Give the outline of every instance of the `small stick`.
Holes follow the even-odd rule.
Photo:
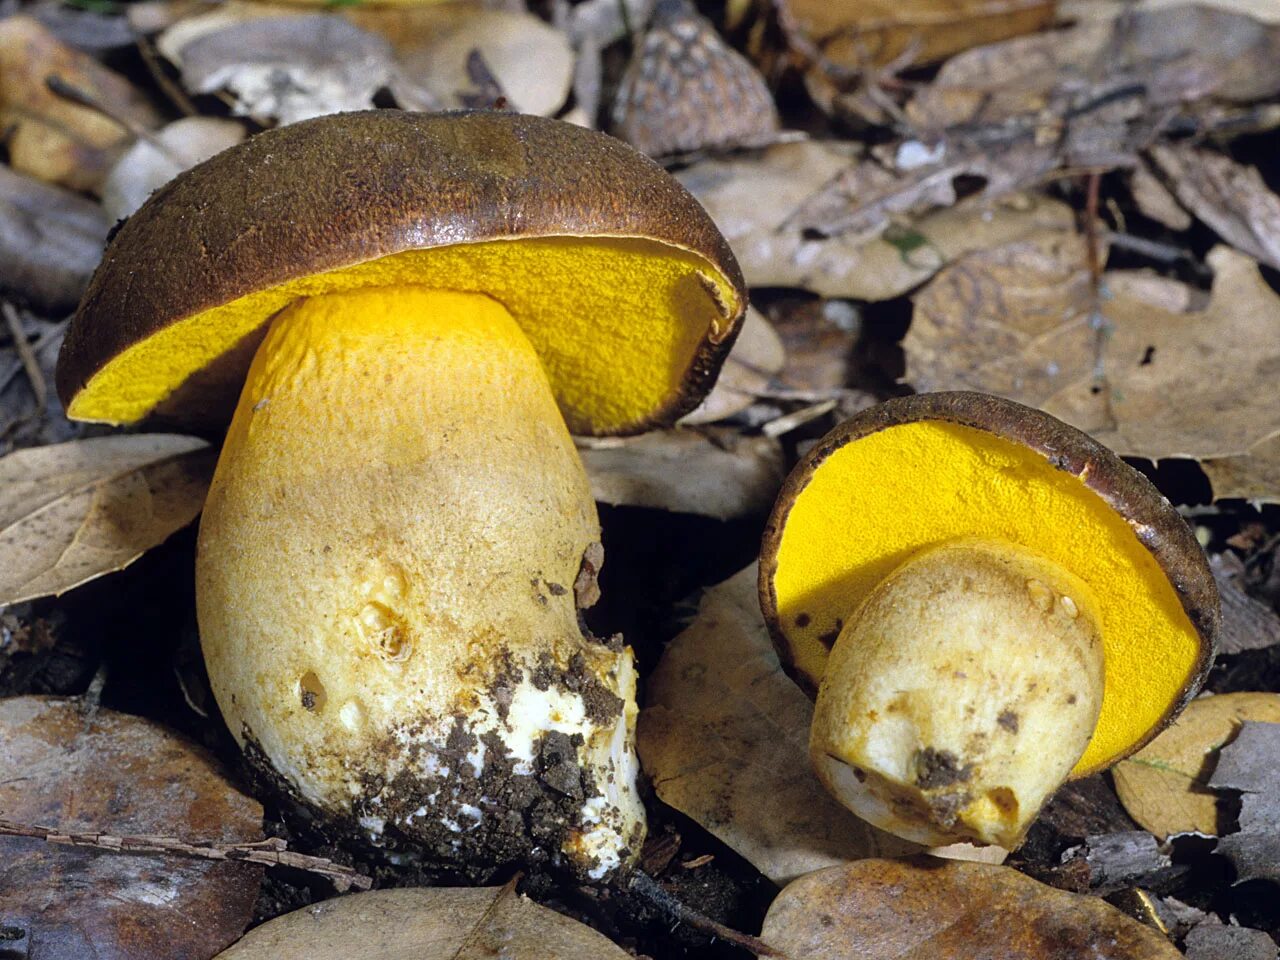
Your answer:
[[[4,301],[0,305],[17,354],[29,380],[35,397],[37,416],[43,413],[47,398],[47,383],[33,349],[28,340],[19,315],[11,303]]]
[[[773,957],[786,959],[786,955],[755,937],[731,929],[699,913],[681,902],[661,887],[656,881],[640,870],[635,870],[627,880],[627,885],[631,891],[643,897],[672,918],[754,954],[759,957]]]
[[[45,86],[50,92],[63,99],[96,112],[114,123],[128,133],[138,139],[144,140],[163,155],[173,162],[184,165],[184,161],[173,150],[151,131],[134,119],[118,113],[91,93],[78,87],[56,74],[50,74],[45,77]]]
[[[198,116],[199,112],[194,103],[184,90],[171,79],[160,62],[150,39],[141,35],[136,38],[135,45],[149,73],[162,91],[181,113],[189,117]]]
[[[0,818],[0,835],[42,839],[49,843],[102,850],[115,853],[141,855],[173,855],[205,860],[253,862],[270,866],[286,866],[327,877],[340,894],[350,889],[366,890],[372,887],[372,880],[350,868],[327,859],[288,851],[286,842],[279,838],[268,838],[263,841],[225,844],[191,844],[172,837],[156,836],[119,836],[98,832],[65,832],[48,827],[24,825]]]

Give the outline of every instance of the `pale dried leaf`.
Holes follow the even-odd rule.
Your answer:
[[[1175,231],[1184,231],[1191,226],[1192,217],[1178,202],[1171,192],[1151,171],[1147,163],[1141,163],[1134,168],[1130,184],[1131,194],[1136,205],[1143,214]]]
[[[779,130],[779,120],[772,95],[756,67],[724,41],[709,20],[698,14],[687,0],[659,0],[649,29],[635,46],[631,60],[621,80],[613,107],[614,133],[651,157],[757,145],[771,142]]]
[[[1207,785],[1218,759],[1218,751],[1235,738],[1245,720],[1280,721],[1280,693],[1233,693],[1193,700],[1174,723],[1137,753],[1116,765],[1112,771],[1116,790],[1127,812],[1142,826],[1161,839],[1172,834],[1194,831],[1215,836],[1222,832],[1216,795]]]
[[[0,700],[0,808],[8,821],[75,832],[171,837],[202,843],[242,843],[262,840],[262,806],[226,781],[206,752],[150,721],[104,709],[89,712],[80,701],[28,696]],[[5,926],[22,929],[33,960],[203,960],[238,937],[250,920],[263,868],[245,863],[109,854],[94,850],[55,847],[35,839],[0,836],[0,916]]]
[[[0,166],[0,289],[50,314],[59,314],[74,308],[100,259],[110,225],[100,207],[88,199],[55,186],[15,173],[7,167]]]
[[[1236,866],[1236,883],[1260,878],[1280,883],[1280,832],[1275,828],[1280,821],[1280,723],[1251,721],[1245,723],[1232,743],[1224,747],[1209,785],[1218,790],[1241,791],[1239,831],[1221,839],[1217,849]]]
[[[97,191],[113,160],[132,137],[130,133],[104,114],[52,93],[45,82],[51,75],[107,107],[113,113],[144,128],[159,126],[159,117],[143,96],[126,79],[102,66],[93,57],[61,43],[50,31],[29,16],[19,15],[0,19],[0,128],[7,129],[5,140],[10,165],[18,172],[75,190]]]
[[[178,46],[169,31],[166,47],[180,67],[184,86],[194,93],[212,93],[225,88],[235,96],[235,113],[260,118],[273,118],[284,124],[326,114],[370,108],[377,90],[388,85],[391,77],[393,57],[390,45],[383,39],[331,14],[308,14],[241,20],[195,37]]]
[[[703,425],[728,418],[750,406],[759,391],[764,390],[775,376],[781,372],[786,362],[785,348],[779,335],[759,311],[749,305],[738,336],[723,366],[713,389],[695,410],[681,419],[680,424],[688,426]]]
[[[792,223],[796,211],[855,161],[858,149],[851,144],[808,142],[774,145],[757,156],[699,161],[676,176],[706,208],[730,244],[750,286],[802,287],[824,296],[876,300],[893,298],[926,280],[948,262],[969,251],[1004,243],[1038,230],[1072,224],[1074,215],[1068,206],[1043,197],[1012,197],[1005,201],[967,201],[882,232],[873,239],[853,235],[813,238]]]
[[[1007,867],[912,858],[908,860],[866,860],[809,874],[786,887],[770,907],[760,938],[789,956],[811,960],[901,960],[908,957],[935,960],[1151,960],[1180,960],[1182,954],[1158,932],[1128,917],[1099,898],[1058,891]]]
[[[781,445],[771,438],[744,436],[736,431],[710,429],[702,432],[682,429],[652,432],[630,438],[579,439],[580,452],[596,500],[613,505],[642,507],[707,516],[722,520],[768,511],[785,476]]]
[[[1185,939],[1185,949],[1188,960],[1277,960],[1277,944],[1267,933],[1261,930],[1215,923],[1202,923],[1189,932]]]
[[[402,960],[477,960],[499,956],[533,960],[625,960],[629,955],[590,927],[543,907],[507,888],[434,888],[385,889],[333,899],[286,914],[258,927],[218,956],[218,960]]]
[[[187,524],[199,514],[212,473],[215,454],[202,439],[175,435],[116,435],[18,451],[0,459],[0,553],[7,561],[0,576],[0,606],[42,596],[61,593],[87,581],[122,568]]]
[[[1242,490],[1232,484],[1242,478],[1252,484],[1280,472],[1272,458],[1280,451],[1280,407],[1274,401],[1275,372],[1280,361],[1280,300],[1261,275],[1256,262],[1226,247],[1215,248],[1207,257],[1215,272],[1211,299],[1203,311],[1175,312],[1161,304],[1141,299],[1141,286],[1121,281],[1094,307],[1082,242],[1067,234],[1043,233],[1036,241],[973,253],[940,274],[917,297],[912,326],[904,341],[908,380],[919,390],[970,389],[999,394],[1042,409],[1088,432],[1120,454],[1147,458],[1188,457],[1208,461],[1236,460],[1211,475],[1215,496],[1280,500],[1280,485]],[[1155,286],[1167,291],[1170,280]]]
[[[1056,0],[860,0],[835,4],[826,0],[785,0],[782,22],[788,29],[790,42],[802,52],[815,47],[821,50],[825,62],[854,71],[888,63],[906,54],[914,64],[936,62],[965,49],[1039,29],[1053,19]]]
[[[1264,24],[1280,24],[1280,6],[1272,0],[1196,0],[1197,5],[1243,15]],[[1136,6],[1142,9],[1153,10],[1167,8],[1185,7],[1188,0],[1139,0],[1135,5],[1126,0],[1118,0],[1111,3],[1111,14],[1116,15],[1127,6]],[[1096,8],[1108,6],[1093,0],[1088,0],[1088,4]]]
[[[1183,205],[1218,233],[1223,239],[1241,252],[1273,267],[1280,268],[1280,198],[1270,191],[1255,168],[1242,165],[1224,154],[1183,143],[1153,145],[1150,155]]]
[[[531,14],[487,9],[472,3],[445,3],[396,9],[355,7],[344,15],[359,27],[385,35],[394,46],[398,68],[390,87],[399,104],[408,109],[431,109],[493,106],[475,75],[474,58],[477,54],[510,107],[517,112],[551,116],[565,103],[573,79],[574,57],[567,36]]]
[[[246,132],[241,123],[213,117],[188,117],[172,122],[157,132],[153,140],[139,140],[123,154],[110,171],[102,187],[102,207],[112,220],[121,220],[133,213],[157,189],[185,170],[244,139]]]
[[[753,565],[704,594],[695,621],[670,643],[648,683],[648,698],[638,723],[637,744],[641,759],[659,797],[710,831],[777,884],[819,868],[869,856],[898,856],[921,848],[873,828],[850,813],[826,792],[809,766],[808,743],[813,703],[782,671],[759,610],[757,568]]]

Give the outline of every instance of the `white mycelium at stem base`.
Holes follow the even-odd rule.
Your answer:
[[[644,830],[633,749],[635,678],[630,650],[583,637],[574,585],[600,534],[588,483],[537,357],[507,310],[486,296],[396,287],[329,294],[297,302],[277,316],[254,362],[228,435],[201,525],[197,567],[198,607],[202,643],[214,691],[232,734],[258,752],[303,800],[376,836],[393,826],[439,856],[494,863],[565,854],[580,873],[599,878],[637,854]]]
[[[1103,653],[1092,594],[1081,580],[1028,550],[995,540],[962,540],[921,551],[896,569],[868,596],[837,638],[819,691],[810,745],[814,765],[829,790],[863,819],[905,838],[933,846],[965,839],[1015,848],[1046,798],[1064,781],[1088,745],[1100,710],[1104,685]]]

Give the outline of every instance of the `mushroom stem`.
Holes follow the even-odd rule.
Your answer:
[[[196,573],[201,638],[212,686],[231,732],[308,803],[376,837],[390,827],[413,838],[430,855],[479,866],[565,855],[581,874],[599,877],[627,861],[643,834],[643,810],[634,791],[634,676],[630,650],[583,636],[573,585],[600,534],[589,485],[538,359],[518,325],[500,304],[486,296],[401,286],[322,294],[297,302],[278,314],[254,359],[219,462],[201,524]]]
[[[1045,800],[1067,777],[1087,747],[1101,708],[1104,682],[1103,652],[1093,596],[1084,582],[1044,557],[1005,541],[965,539],[925,549],[905,561],[873,590],[839,634],[819,691],[809,746],[815,767],[829,790],[860,817],[902,837],[932,846],[964,840],[1016,847]]]

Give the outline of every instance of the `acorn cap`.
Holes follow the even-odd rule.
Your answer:
[[[71,418],[116,423],[134,422],[149,415],[189,425],[226,423],[269,318],[298,297],[374,285],[411,282],[426,287],[486,293],[511,311],[539,353],[571,431],[589,434],[627,433],[670,422],[694,408],[711,386],[738,329],[747,298],[742,275],[724,239],[698,203],[658,166],[613,138],[562,122],[497,112],[422,114],[387,110],[327,116],[262,133],[186,172],[160,190],[117,231],[70,326],[57,368],[57,388]]]
[[[1099,605],[1107,684],[1095,734],[1071,776],[1082,776],[1104,768],[1141,747],[1173,719],[1200,686],[1212,662],[1220,616],[1216,584],[1191,529],[1146,478],[1093,438],[1045,413],[1001,398],[968,391],[917,395],[891,400],[861,413],[826,435],[791,472],[781,491],[763,537],[759,585],[762,611],[785,668],[810,695],[816,694],[831,646],[864,597],[903,561],[922,548],[964,537],[998,538],[1017,543],[1056,562],[1089,585]]]

